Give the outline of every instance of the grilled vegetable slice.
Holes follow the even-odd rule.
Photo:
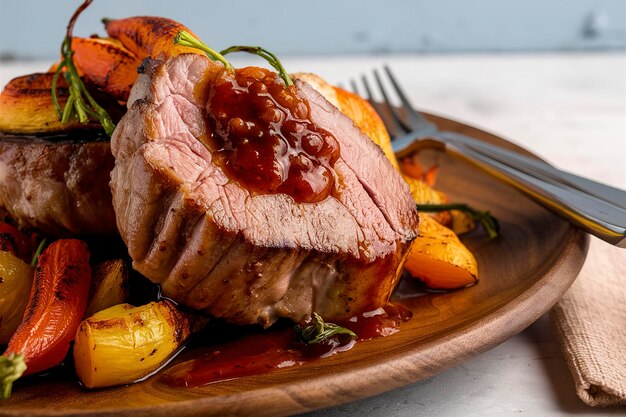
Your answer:
[[[431,217],[420,214],[420,224],[419,235],[413,242],[410,253],[404,266],[411,275],[421,280],[429,287],[435,289],[453,289],[465,287],[476,283],[478,274],[476,260],[470,251],[460,241],[453,231],[439,224]]]
[[[10,341],[0,363],[0,375],[4,374],[5,378],[0,381],[0,395],[7,398],[10,393],[12,382],[21,375],[17,372],[5,372],[9,369],[25,369],[25,375],[43,371],[60,363],[68,352],[70,344],[86,308],[91,276],[89,261],[89,252],[85,243],[75,239],[64,239],[52,243],[39,258],[27,308],[22,321]]]
[[[85,313],[85,317],[90,317],[97,312],[127,301],[129,295],[128,286],[128,270],[124,261],[120,259],[103,261],[94,267],[92,275],[92,283],[90,292],[89,303]]]
[[[447,196],[443,193],[436,190],[422,180],[405,175],[403,175],[403,179],[407,184],[414,199],[417,204],[445,204],[448,200]],[[444,212],[428,213],[426,214],[431,217],[439,223],[445,226],[449,226],[452,220],[450,211],[442,211]]]
[[[160,301],[137,307],[126,304],[120,304],[99,312],[82,322],[76,334],[74,349],[74,359],[76,372],[84,385],[89,388],[97,388],[132,383],[152,373],[167,361],[183,344],[192,333],[203,325],[206,321],[195,316],[181,312],[169,301]]]
[[[129,18],[113,20],[109,19],[102,19],[109,37],[119,40],[127,49],[133,53],[140,59],[148,57],[159,58],[160,53],[166,56],[175,56],[182,53],[201,53],[196,49],[182,46],[174,44],[174,39],[178,32],[183,30],[193,34],[191,31],[181,24],[168,18],[147,16],[138,16]]]
[[[52,133],[69,131],[78,128],[84,127],[77,121],[65,124],[61,123],[59,116],[54,106],[51,95],[52,82],[54,73],[37,73],[15,78],[8,83],[0,95],[0,131],[11,133],[27,134],[38,133]],[[57,84],[59,104],[64,107],[68,97],[67,85],[61,78]],[[88,126],[95,128],[95,124]]]
[[[6,344],[14,333],[22,321],[22,318],[27,305],[32,284],[34,271],[30,266],[9,252],[0,251],[0,344]]]
[[[141,63],[141,59],[127,49],[118,40],[103,38],[78,38],[74,37],[71,46],[74,53],[73,59],[78,70],[87,84],[94,86],[99,90],[120,101],[125,103],[128,98],[131,88],[138,76],[137,69]]]

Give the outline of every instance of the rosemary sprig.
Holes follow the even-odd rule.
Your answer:
[[[278,58],[273,54],[267,50],[261,47],[257,46],[232,46],[221,51],[220,50],[220,54],[226,55],[233,52],[245,52],[258,55],[267,61],[273,67],[278,71],[279,75],[284,81],[287,87],[294,84],[292,80],[289,76],[286,70]]]
[[[258,55],[268,61],[269,64],[278,71],[279,75],[284,80],[286,87],[294,84],[281,62],[274,54],[263,48],[258,46],[232,46],[219,52],[216,51],[186,31],[183,30],[178,32],[174,39],[174,43],[183,46],[198,49],[206,53],[209,58],[215,61],[222,62],[226,68],[232,71],[233,67],[230,63],[224,56],[230,53],[237,52],[245,52]]]
[[[439,212],[451,210],[458,210],[469,214],[472,219],[479,222],[483,227],[487,233],[489,239],[493,239],[499,236],[499,224],[496,218],[491,215],[489,211],[479,211],[470,207],[466,204],[458,203],[454,203],[450,204],[416,204],[416,208],[420,211],[429,212]]]
[[[226,60],[222,54],[216,51],[186,31],[183,30],[178,32],[174,39],[174,43],[183,46],[198,49],[206,53],[209,58],[215,61],[222,62],[226,68],[232,71],[233,69],[232,65]]]
[[[95,101],[86,88],[79,75],[74,63],[73,58],[74,52],[71,48],[73,27],[80,14],[91,4],[92,0],[86,0],[75,12],[68,23],[66,35],[61,46],[61,52],[62,60],[53,77],[52,86],[52,100],[62,123],[67,123],[73,118],[77,117],[80,123],[87,123],[90,119],[95,119],[99,121],[108,136],[111,136],[115,127],[108,113]],[[61,109],[58,99],[57,92],[57,88],[58,78],[62,73],[68,85],[69,92],[69,96],[63,109]]]
[[[299,326],[295,327],[297,337],[300,342],[307,344],[317,344],[333,336],[340,334],[348,335],[353,338],[358,337],[355,333],[348,329],[332,323],[326,323],[317,313],[313,313],[312,323],[305,327]]]

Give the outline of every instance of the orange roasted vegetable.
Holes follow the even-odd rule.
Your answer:
[[[425,215],[420,215],[419,236],[414,240],[404,268],[413,276],[424,282],[431,289],[456,289],[476,284],[478,273],[476,260],[470,251],[460,241],[453,231],[438,223],[430,217]]]
[[[26,308],[33,279],[33,268],[10,252],[0,251],[0,285],[0,345],[6,344],[11,338],[22,321],[23,314]]]
[[[142,60],[122,45],[119,41],[114,39],[92,38],[73,38],[71,47],[74,52],[73,60],[86,83],[107,94],[118,101],[125,102],[128,98],[131,89],[138,75],[137,70]]]
[[[10,340],[6,350],[0,359],[0,398],[9,397],[13,381],[21,376],[43,371],[60,363],[65,357],[86,309],[91,277],[89,261],[90,254],[85,243],[75,239],[63,239],[52,243],[40,256],[30,294],[30,298],[22,321]]]
[[[402,174],[404,180],[407,184],[414,199],[417,204],[433,204],[438,205],[447,203],[448,199],[445,194],[436,190],[426,183],[425,181]],[[443,212],[429,213],[427,214],[442,225],[449,226],[452,220],[450,211],[441,211]]]
[[[416,154],[415,156],[403,158],[401,162],[401,172],[405,175],[421,180],[427,184],[431,187],[435,186],[436,181],[439,170],[439,166],[434,165],[427,169],[424,168],[419,161]]]
[[[161,17],[142,16],[114,20],[108,19],[103,19],[107,33],[112,38],[119,40],[123,45],[140,59],[148,57],[159,58],[161,54],[168,56],[175,56],[182,53],[202,53],[199,50],[174,44],[174,39],[179,31],[184,30],[192,34],[194,33],[181,24],[173,20]]]
[[[15,78],[8,83],[0,95],[0,131],[8,133],[18,133],[23,134],[64,132],[78,128],[93,127],[98,125],[92,124],[86,126],[75,120],[66,123],[62,123],[52,101],[51,92],[53,73],[36,73]],[[58,83],[58,96],[60,105],[64,106],[67,100],[68,94],[67,86],[64,79],[60,77]]]

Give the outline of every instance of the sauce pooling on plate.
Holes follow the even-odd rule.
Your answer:
[[[339,143],[332,134],[316,125],[311,119],[308,101],[299,95],[295,85],[286,86],[283,80],[274,72],[259,67],[249,67],[220,73],[210,87],[207,106],[208,122],[214,129],[209,141],[227,175],[253,192],[261,194],[286,193],[299,203],[311,203],[323,200],[330,194],[334,181],[332,168],[339,157]]]
[[[356,341],[346,335],[337,335],[318,344],[304,344],[296,340],[295,331],[291,328],[252,333],[230,342],[211,347],[195,359],[183,362],[167,370],[161,380],[172,387],[195,387],[246,376],[265,374],[274,370],[299,365],[349,350],[355,345]],[[413,312],[401,306],[391,304],[383,308],[360,314],[338,324],[351,330],[357,334],[359,341],[388,336],[398,332],[401,323],[410,319]]]

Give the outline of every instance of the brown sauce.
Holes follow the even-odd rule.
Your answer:
[[[355,332],[358,337],[356,341],[348,336],[340,335],[318,344],[308,345],[298,342],[293,328],[287,328],[251,333],[230,342],[211,347],[197,358],[183,362],[167,370],[162,377],[162,382],[174,387],[195,387],[247,376],[265,374],[277,369],[297,366],[349,350],[359,341],[389,336],[399,331],[401,323],[410,319],[413,312],[401,306],[391,304],[383,308],[360,314],[338,324]]]
[[[333,187],[334,179],[332,168],[339,157],[339,145],[334,135],[312,123],[308,101],[299,95],[296,86],[286,86],[277,73],[262,68],[249,67],[238,69],[233,72],[223,71],[210,86],[207,107],[209,125],[213,127],[213,132],[209,139],[218,161],[228,175],[249,190],[259,194],[286,193],[297,202],[316,203],[328,197]]]

